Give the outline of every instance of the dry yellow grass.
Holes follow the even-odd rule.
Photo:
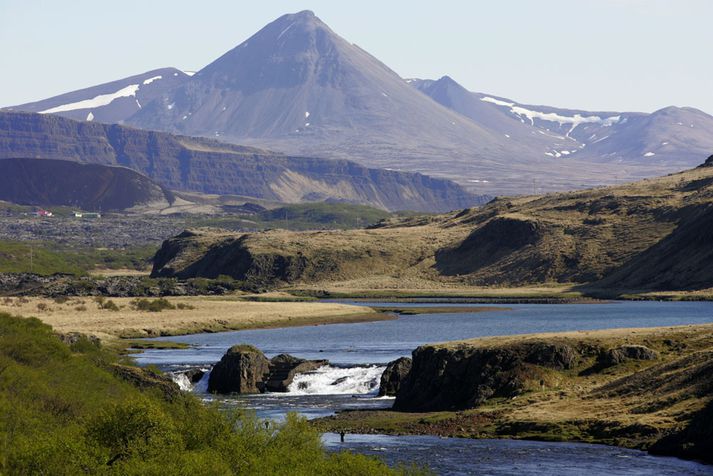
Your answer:
[[[184,297],[178,298],[166,298],[174,305],[181,303],[193,307],[193,309],[169,309],[158,312],[144,312],[130,309],[131,298],[111,298],[120,309],[116,311],[101,309],[92,298],[73,298],[63,303],[44,298],[6,298],[0,302],[0,311],[23,316],[35,316],[51,326],[59,333],[78,332],[96,336],[103,340],[125,337],[140,337],[187,334],[205,331],[220,331],[253,328],[298,326],[389,319],[388,315],[379,313],[369,308],[333,303],[305,302],[245,302],[234,299]]]

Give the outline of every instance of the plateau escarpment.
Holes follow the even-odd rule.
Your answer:
[[[90,122],[79,122],[56,116],[24,113],[0,112],[0,159],[16,158],[53,159],[105,165],[120,165],[145,175],[168,189],[227,195],[238,195],[289,203],[334,200],[369,205],[388,210],[445,211],[481,203],[484,198],[471,195],[453,182],[413,173],[367,168],[350,161],[290,156],[259,149],[227,144],[208,139],[194,138]]]
[[[185,278],[198,276],[213,277],[223,273],[240,280],[252,280],[264,286],[292,285],[331,286],[356,282],[370,289],[417,280],[437,286],[458,285],[481,286],[488,285],[507,286],[552,283],[585,284],[588,292],[603,289],[605,293],[646,290],[698,290],[713,287],[713,254],[710,250],[713,191],[713,167],[706,166],[680,173],[620,186],[538,196],[497,198],[485,206],[440,216],[391,219],[364,230],[292,233],[278,231],[244,234],[219,233],[208,230],[193,230],[166,241],[154,260],[154,275]]]

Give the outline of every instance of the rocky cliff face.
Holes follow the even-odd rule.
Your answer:
[[[466,192],[455,183],[418,174],[366,168],[349,161],[288,156],[259,149],[226,144],[216,141],[127,128],[123,126],[74,121],[57,116],[6,112],[0,114],[0,159],[14,158],[55,159],[106,165],[120,165],[142,173],[168,189],[246,196],[291,203],[330,199],[370,205],[389,210],[445,211],[477,204],[483,200]]]
[[[419,412],[449,410],[459,410],[477,407],[492,398],[508,398],[518,395],[527,389],[536,388],[544,377],[543,368],[562,370],[572,368],[580,357],[575,349],[566,344],[543,342],[532,342],[513,346],[482,348],[465,346],[453,349],[428,346],[419,347],[413,353],[413,362],[410,372],[399,388],[394,405],[394,410]]]
[[[381,376],[378,396],[396,396],[400,388],[403,381],[407,378],[412,366],[412,359],[403,357],[389,363]]]

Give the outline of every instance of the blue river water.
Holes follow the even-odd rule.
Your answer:
[[[312,418],[326,416],[343,409],[374,409],[391,407],[392,399],[376,398],[378,379],[384,364],[401,356],[407,356],[421,344],[497,335],[697,324],[713,322],[713,302],[689,302],[615,301],[595,304],[515,304],[490,306],[510,310],[403,315],[393,320],[348,324],[340,324],[203,334],[152,339],[189,343],[191,348],[174,350],[146,350],[136,356],[139,365],[155,364],[171,372],[193,367],[211,367],[233,344],[246,343],[257,346],[269,357],[283,352],[309,359],[328,359],[332,365],[319,372],[304,376],[302,386],[284,394],[215,397],[205,393],[205,382],[193,389],[207,400],[217,399],[225,406],[239,406],[253,408],[260,417],[280,420],[291,410]],[[324,434],[323,441],[329,451],[347,450],[380,457],[390,464],[411,463],[428,466],[438,474],[459,475],[472,474],[495,475],[525,474],[544,475],[695,475],[713,474],[713,467],[678,459],[652,456],[644,452],[599,445],[503,440],[476,440],[415,436],[349,435],[343,444],[335,434]],[[463,307],[468,304],[412,304],[381,302],[354,302],[360,305],[396,307],[456,306]]]

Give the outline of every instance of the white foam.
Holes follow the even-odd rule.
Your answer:
[[[108,105],[116,99],[124,97],[130,97],[135,96],[140,86],[137,84],[133,84],[125,87],[113,93],[100,95],[93,98],[63,105],[55,107],[39,112],[41,114],[64,112],[74,110],[96,108]]]
[[[161,74],[147,79],[143,81],[142,85],[148,85],[157,80],[163,79],[162,78]]]
[[[374,365],[363,367],[354,367],[342,368],[326,365],[312,372],[297,374],[288,388],[288,395],[323,395],[346,394],[374,394],[378,392],[380,379],[386,367]]]

